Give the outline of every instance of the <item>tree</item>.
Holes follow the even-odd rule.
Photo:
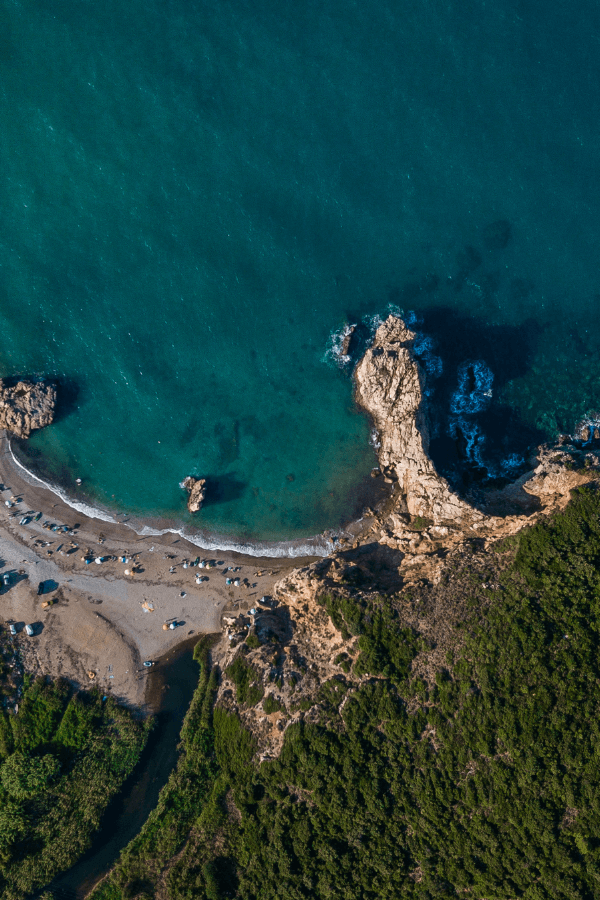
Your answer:
[[[31,757],[21,752],[16,752],[5,762],[0,770],[0,779],[5,789],[10,796],[18,800],[26,799],[43,793],[47,788],[49,780],[57,775],[60,767],[57,759],[50,754],[39,757]]]

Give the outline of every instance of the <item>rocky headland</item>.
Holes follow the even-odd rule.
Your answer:
[[[43,382],[19,381],[13,385],[9,384],[6,380],[0,379],[0,427],[20,438],[28,438],[32,430],[39,429],[51,424],[54,418],[57,398],[56,386],[49,382]]]
[[[301,718],[314,720],[321,714],[318,697],[321,686],[330,679],[361,682],[350,670],[359,640],[336,628],[325,608],[324,598],[331,593],[359,603],[382,592],[395,597],[406,623],[429,636],[430,648],[447,647],[449,629],[465,604],[440,590],[430,605],[430,616],[423,618],[423,607],[415,607],[414,589],[435,591],[443,576],[469,558],[474,566],[474,553],[484,558],[491,545],[567,505],[572,489],[600,478],[600,460],[595,451],[594,428],[580,427],[574,439],[564,436],[555,444],[539,446],[528,473],[503,487],[480,488],[460,497],[437,471],[429,455],[429,423],[426,399],[426,375],[412,349],[416,336],[398,316],[390,316],[378,329],[372,344],[359,362],[354,373],[356,402],[368,412],[378,436],[379,475],[390,484],[391,495],[378,511],[369,511],[355,540],[340,541],[332,555],[291,572],[276,584],[274,595],[245,615],[229,615],[224,621],[224,638],[217,652],[225,675],[219,690],[219,703],[235,708],[258,739],[263,757],[278,753],[288,724]],[[237,703],[234,683],[225,671],[241,653],[262,704]]]

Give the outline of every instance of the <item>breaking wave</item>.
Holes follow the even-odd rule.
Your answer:
[[[107,512],[96,507],[92,506],[85,502],[76,500],[68,496],[62,488],[40,478],[24,466],[15,455],[9,438],[8,443],[10,455],[15,465],[21,472],[25,480],[39,485],[50,491],[60,498],[64,503],[89,518],[96,519],[109,523],[118,524],[117,520]]]
[[[323,357],[323,362],[332,362],[341,367],[348,365],[351,361],[350,355],[344,352],[347,343],[357,326],[346,323],[342,328],[332,332],[329,336],[328,345]]]
[[[453,414],[458,416],[475,414],[484,411],[490,404],[492,397],[492,386],[494,378],[493,372],[489,368],[481,359],[477,361],[468,361],[461,364],[458,369],[458,388],[452,395],[450,407]]]
[[[240,542],[225,536],[213,535],[206,535],[189,531],[184,528],[166,528],[162,529],[144,525],[138,529],[130,521],[127,525],[141,537],[161,536],[170,533],[178,534],[182,538],[200,549],[208,551],[236,552],[246,556],[273,558],[295,558],[315,556],[326,556],[335,549],[336,542],[333,538],[323,535],[318,535],[312,538],[284,542]]]
[[[191,531],[183,527],[155,528],[131,517],[126,520],[116,518],[107,511],[71,497],[60,487],[37,476],[21,463],[14,452],[9,439],[8,446],[11,458],[24,480],[49,490],[68,506],[89,518],[112,524],[125,525],[141,537],[161,536],[172,532],[200,549],[208,551],[235,552],[246,556],[272,558],[295,558],[315,556],[325,557],[335,549],[336,539],[333,534],[324,533],[310,538],[279,542],[257,541],[237,541],[226,536]],[[341,528],[339,534],[346,534]]]

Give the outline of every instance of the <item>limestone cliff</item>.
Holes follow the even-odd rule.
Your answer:
[[[494,540],[515,533],[526,524],[565,505],[573,488],[598,477],[596,457],[577,446],[564,443],[555,446],[545,445],[539,448],[535,469],[504,489],[479,490],[476,505],[453,492],[445,479],[438,474],[428,454],[429,436],[425,396],[425,375],[413,353],[414,335],[397,316],[390,316],[378,329],[373,342],[357,366],[355,373],[356,401],[371,415],[378,437],[378,455],[382,470],[396,478],[397,486],[393,502],[383,515],[375,516],[369,530],[369,539],[402,551],[405,555],[399,567],[399,575],[405,580],[436,578],[445,551],[472,537]],[[367,535],[363,533],[356,545],[364,543]]]
[[[219,703],[237,709],[246,725],[254,732],[262,757],[278,754],[286,728],[295,720],[319,718],[319,688],[333,679],[351,688],[361,681],[348,666],[356,654],[356,639],[337,631],[319,599],[330,592],[357,602],[381,592],[394,595],[407,623],[422,633],[435,629],[435,652],[444,653],[446,644],[439,637],[450,621],[463,613],[464,597],[455,598],[453,612],[444,604],[427,617],[407,586],[420,585],[419,590],[442,590],[441,575],[474,554],[496,556],[486,550],[492,543],[567,505],[573,488],[600,477],[600,461],[591,448],[589,428],[582,436],[539,447],[534,469],[503,489],[479,489],[477,497],[459,497],[437,472],[430,458],[425,376],[413,352],[414,335],[399,317],[391,316],[378,329],[373,342],[357,366],[355,373],[356,400],[371,416],[377,436],[380,471],[393,483],[392,496],[380,511],[367,515],[355,540],[339,543],[339,549],[328,557],[292,572],[277,583],[270,612],[255,608],[250,621],[231,617],[220,650],[224,668],[241,653],[250,666],[258,688],[273,702],[250,707],[237,703],[232,682],[225,677],[219,691]],[[246,625],[256,637],[251,647],[245,643]],[[284,711],[273,711],[278,703]]]
[[[391,316],[378,329],[373,344],[360,361],[355,372],[355,387],[356,401],[371,415],[380,443],[378,454],[382,471],[394,471],[408,514],[432,520],[435,525],[480,521],[482,517],[468,504],[451,491],[446,481],[438,475],[428,455],[429,445],[429,430],[423,402],[424,390],[424,373],[413,355],[412,347],[415,336],[399,317]]]
[[[15,386],[9,386],[0,378],[0,426],[20,438],[28,438],[32,430],[47,426],[53,421],[56,403],[56,388],[54,384],[45,382],[35,382],[19,381]]]

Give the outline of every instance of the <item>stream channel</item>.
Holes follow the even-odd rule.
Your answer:
[[[200,638],[196,637],[173,650],[159,661],[155,668],[149,671],[146,702],[155,713],[157,721],[142,755],[135,769],[119,794],[107,808],[100,828],[89,851],[67,872],[59,876],[48,886],[57,900],[82,900],[115,863],[121,850],[138,834],[150,813],[157,803],[159,792],[166,782],[177,761],[177,747],[182,724],[198,682],[199,666],[193,659],[193,647]]]

